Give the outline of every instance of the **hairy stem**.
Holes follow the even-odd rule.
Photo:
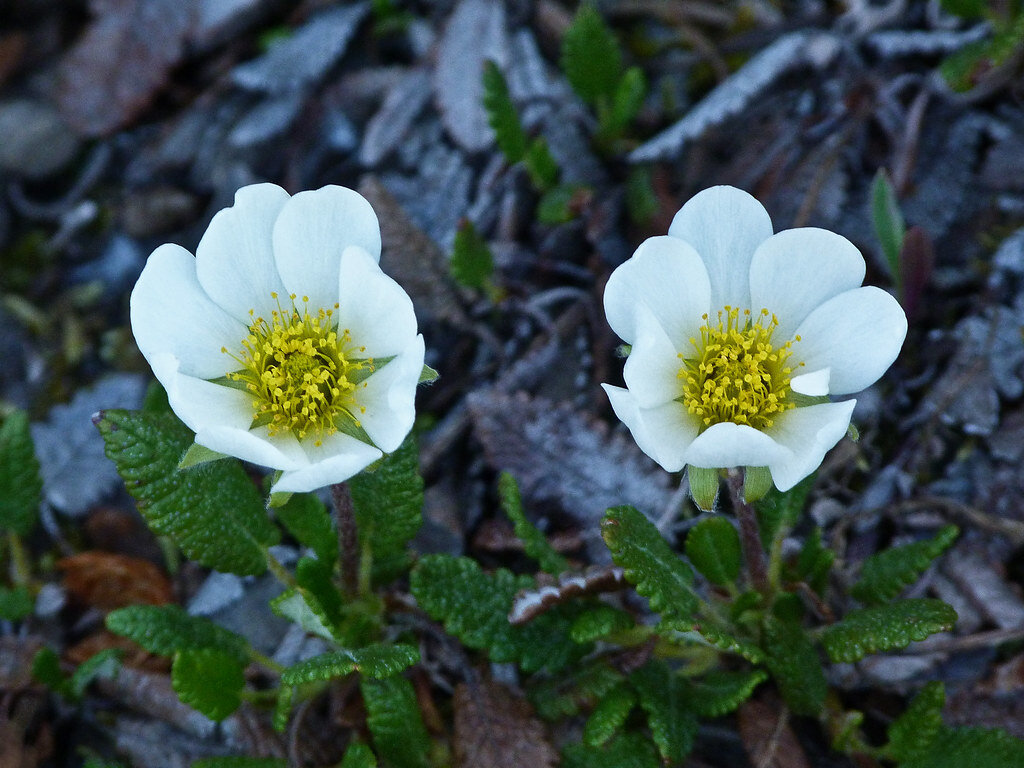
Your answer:
[[[759,527],[754,507],[746,501],[744,494],[742,469],[729,470],[727,482],[736,516],[740,525],[740,537],[750,585],[759,592],[766,593],[769,588],[768,570],[760,538]]]
[[[351,494],[347,483],[338,483],[331,486],[331,492],[336,519],[340,553],[343,585],[346,591],[351,595],[356,595],[359,587],[359,573],[360,553],[358,543],[358,531]]]

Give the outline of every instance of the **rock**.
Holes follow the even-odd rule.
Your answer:
[[[63,120],[55,108],[43,102],[26,99],[17,99],[0,102],[0,135],[3,139],[0,143],[0,169],[30,179],[39,179],[49,177],[66,168],[77,155],[81,146],[79,140]]]
[[[199,201],[191,193],[172,187],[161,186],[150,189],[137,190],[128,194],[121,212],[121,224],[128,235],[139,238],[148,237],[179,228],[195,219],[200,209]]]

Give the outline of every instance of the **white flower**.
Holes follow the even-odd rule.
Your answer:
[[[819,228],[799,228],[773,234],[770,218],[759,202],[742,190],[720,185],[697,194],[676,214],[667,236],[650,238],[610,276],[603,301],[610,326],[632,347],[624,368],[626,388],[604,385],[616,415],[627,425],[641,449],[669,472],[689,465],[702,468],[767,467],[777,488],[787,490],[813,471],[847,430],[856,400],[829,402],[826,396],[856,393],[876,381],[896,359],[908,329],[905,315],[893,296],[875,287],[861,287],[865,272],[864,258],[846,238]]]
[[[424,363],[424,344],[409,296],[378,267],[382,243],[377,218],[367,200],[348,188],[331,186],[290,196],[277,185],[259,184],[239,189],[233,206],[216,213],[200,242],[195,257],[183,248],[167,243],[153,251],[131,295],[131,324],[138,346],[167,392],[171,408],[196,435],[196,444],[282,471],[273,492],[303,492],[343,481],[401,444],[413,425],[415,389]]]

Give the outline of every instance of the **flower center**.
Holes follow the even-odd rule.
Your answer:
[[[754,320],[749,310],[742,310],[726,305],[713,322],[704,314],[699,338],[690,338],[696,354],[692,358],[679,354],[682,363],[678,375],[685,387],[680,399],[689,412],[700,419],[702,431],[712,425],[725,422],[748,425],[760,430],[771,427],[776,416],[795,405],[789,398],[792,369],[787,363],[792,351],[792,340],[778,346],[773,345],[772,336],[778,324],[777,317],[764,308]]]
[[[280,300],[269,321],[250,310],[249,334],[241,341],[241,353],[237,356],[221,349],[240,364],[241,369],[227,374],[227,380],[241,383],[252,398],[253,426],[267,425],[271,436],[286,430],[301,440],[313,434],[316,445],[320,445],[324,436],[335,433],[346,420],[356,427],[361,426],[355,412],[366,412],[356,401],[355,392],[374,369],[373,359],[358,357],[366,347],[355,347],[348,329],[339,330],[332,319],[335,310],[322,308],[311,314],[308,307],[308,297],[303,297],[301,310],[296,305],[293,293],[290,309],[282,309]]]

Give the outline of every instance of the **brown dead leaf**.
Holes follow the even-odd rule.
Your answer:
[[[65,585],[72,596],[86,605],[108,610],[135,604],[159,605],[172,602],[173,592],[171,582],[157,567],[147,560],[99,551],[88,551],[60,560],[57,565],[64,573]]]
[[[43,647],[43,639],[37,636],[30,635],[25,637],[11,636],[0,637],[0,691],[14,691],[31,686],[33,682],[31,672],[31,662],[34,656]]]
[[[171,69],[179,63],[185,50],[185,40],[195,18],[196,0],[94,0],[91,4],[95,17],[84,34],[58,65],[57,103],[69,124],[85,137],[94,137],[107,135],[126,125],[149,105],[154,97],[165,85]]]
[[[777,701],[769,702],[758,700],[749,700],[740,707],[738,714],[739,733],[750,762],[753,768],[812,768],[796,736],[788,724],[789,711]]]
[[[101,651],[112,649],[120,649],[123,653],[121,660],[122,664],[137,669],[150,672],[165,673],[170,671],[170,660],[150,653],[129,639],[118,636],[106,630],[102,630],[86,637],[64,651],[62,658],[69,663],[77,666]]]
[[[511,765],[533,768],[554,768],[558,762],[557,753],[548,741],[542,724],[534,715],[530,704],[504,686],[488,680],[475,684],[461,684],[456,687],[454,698],[454,729],[455,765],[467,768],[504,768]]]

